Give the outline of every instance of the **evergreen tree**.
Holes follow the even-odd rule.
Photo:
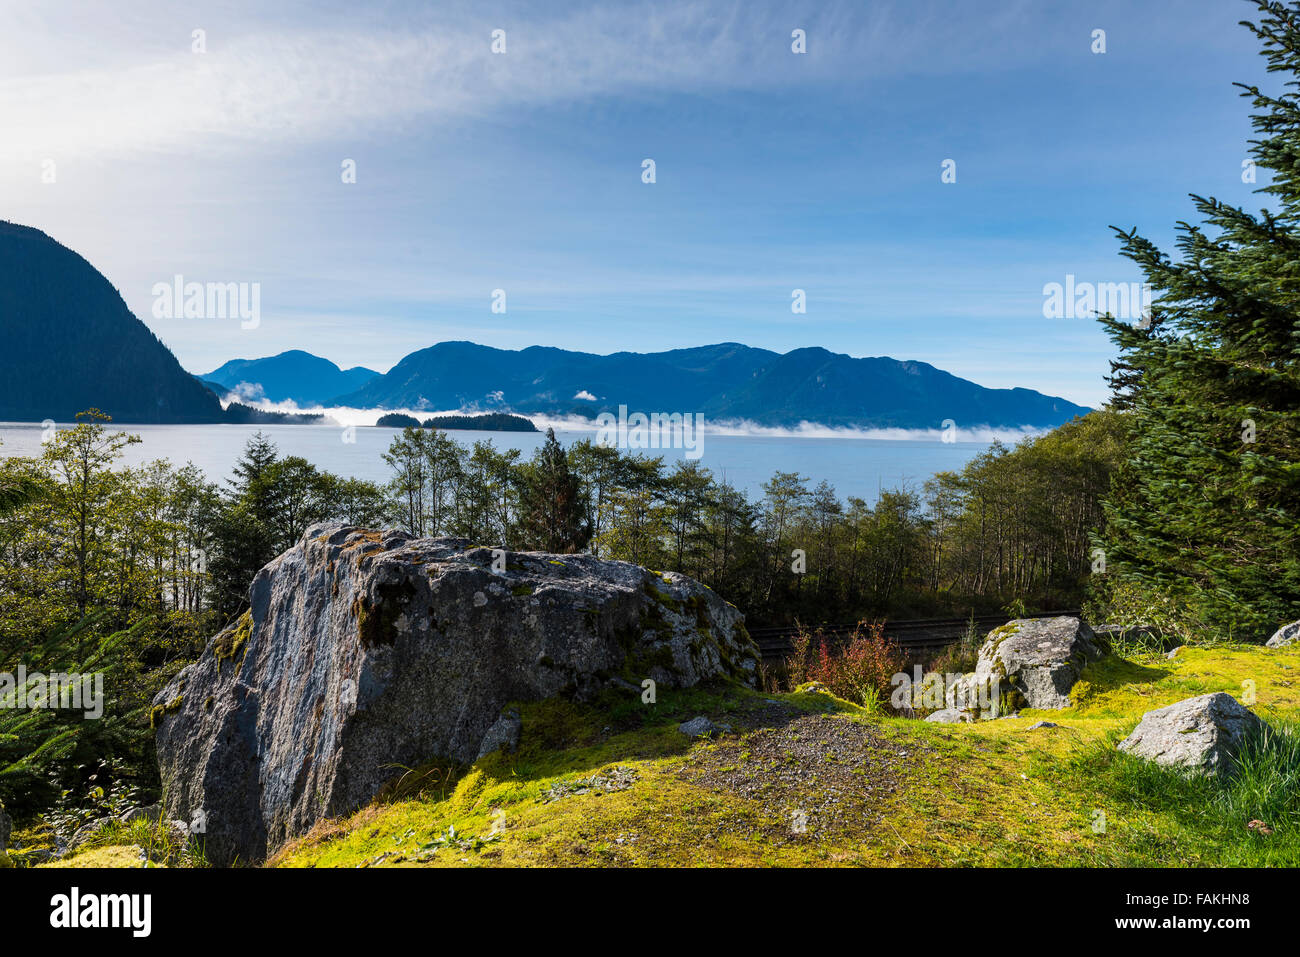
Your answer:
[[[553,429],[548,429],[545,441],[522,471],[523,479],[520,500],[520,532],[527,547],[558,553],[574,553],[585,547],[591,536],[591,529],[586,519],[586,509],[578,476],[571,471],[565,451],[556,438]]]
[[[1191,197],[1203,224],[1180,223],[1177,262],[1133,231],[1118,231],[1125,255],[1141,267],[1156,294],[1149,318],[1132,324],[1110,315],[1101,320],[1122,352],[1111,380],[1120,407],[1131,411],[1132,449],[1112,488],[1103,539],[1107,573],[1177,601],[1191,618],[1224,635],[1259,636],[1300,614],[1300,189],[1300,3],[1259,2],[1260,23],[1242,23],[1261,40],[1269,72],[1285,76],[1284,92],[1274,95],[1238,83],[1256,108],[1252,124],[1261,137],[1250,146],[1257,167],[1272,171],[1272,182],[1259,191],[1273,196],[1277,205],[1256,215],[1213,198]]]
[[[229,480],[225,506],[213,524],[212,537],[214,552],[209,559],[211,598],[212,605],[222,619],[229,619],[245,607],[250,583],[257,572],[276,555],[276,501],[270,480],[279,457],[277,448],[259,431],[246,445],[243,455],[233,469],[236,478]]]

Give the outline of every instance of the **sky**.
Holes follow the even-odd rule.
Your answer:
[[[95,265],[190,372],[207,373],[226,361],[302,348],[340,364],[385,371],[411,351],[456,338],[512,349],[538,344],[597,353],[657,351],[732,340],[779,351],[814,345],[852,355],[922,360],[989,387],[1023,386],[1092,406],[1104,402],[1111,344],[1091,317],[1045,318],[1046,284],[1140,282],[1109,227],[1135,228],[1171,251],[1176,222],[1194,217],[1189,192],[1259,209],[1265,202],[1243,178],[1250,112],[1233,81],[1269,84],[1252,35],[1236,24],[1255,8],[1238,0],[982,1],[571,3],[34,3],[0,0],[0,218],[38,227]],[[155,318],[156,285],[185,281],[258,284],[260,312],[256,325],[227,318]],[[804,290],[806,312],[792,312],[793,290]],[[794,53],[792,31],[804,31],[806,52]],[[654,183],[643,182],[643,160],[654,160]],[[495,30],[504,31],[504,52],[492,52]]]

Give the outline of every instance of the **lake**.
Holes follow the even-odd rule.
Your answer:
[[[776,471],[794,471],[809,479],[811,488],[824,479],[833,486],[842,500],[853,494],[873,503],[880,489],[919,484],[938,471],[960,469],[966,462],[989,447],[988,441],[942,441],[938,438],[890,439],[848,437],[704,434],[699,461],[719,479],[724,477],[754,500],[762,496],[761,487]],[[125,425],[116,428],[141,436],[142,443],[127,447],[123,461],[133,466],[164,457],[178,465],[191,461],[216,482],[227,478],[250,437],[260,430],[276,443],[282,454],[302,456],[317,466],[343,476],[386,482],[392,473],[380,457],[400,430],[361,425],[349,430],[334,425]],[[42,427],[38,424],[0,423],[0,456],[38,456],[41,451]],[[526,459],[543,441],[544,433],[457,431],[447,433],[466,446],[477,440],[490,440],[499,448],[519,448]],[[566,447],[576,441],[596,437],[595,430],[556,429],[557,437]],[[645,454],[662,455],[669,464],[686,455],[682,449],[650,450]]]

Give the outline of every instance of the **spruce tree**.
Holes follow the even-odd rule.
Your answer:
[[[1178,223],[1178,259],[1172,259],[1134,230],[1117,230],[1125,255],[1141,267],[1155,294],[1149,316],[1137,323],[1110,316],[1101,319],[1120,351],[1111,379],[1117,407],[1129,411],[1132,444],[1128,460],[1117,474],[1107,506],[1106,573],[1175,602],[1190,621],[1203,624],[1218,637],[1259,638],[1300,612],[1300,301],[1300,4],[1258,1],[1259,23],[1242,22],[1261,41],[1269,72],[1285,77],[1282,93],[1268,94],[1254,86],[1238,84],[1254,106],[1251,154],[1258,169],[1271,171],[1271,181],[1260,190],[1274,201],[1257,215],[1215,198],[1191,197],[1202,223]]]

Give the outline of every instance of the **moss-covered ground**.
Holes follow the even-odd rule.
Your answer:
[[[1069,709],[967,725],[945,725],[872,714],[822,693],[764,694],[732,686],[664,693],[651,706],[630,692],[583,705],[561,700],[519,705],[524,730],[516,753],[499,752],[467,768],[432,766],[411,771],[372,804],[346,819],[326,822],[272,856],[268,867],[673,866],[1230,865],[1295,865],[1300,863],[1300,741],[1292,729],[1300,718],[1300,648],[1271,650],[1250,646],[1181,649],[1176,657],[1108,658],[1089,667]],[[1210,691],[1228,691],[1274,725],[1280,733],[1252,745],[1237,774],[1222,780],[1191,777],[1141,762],[1114,749],[1147,710]],[[730,730],[693,742],[676,728],[698,714]],[[1030,730],[1041,719],[1058,726]]]

